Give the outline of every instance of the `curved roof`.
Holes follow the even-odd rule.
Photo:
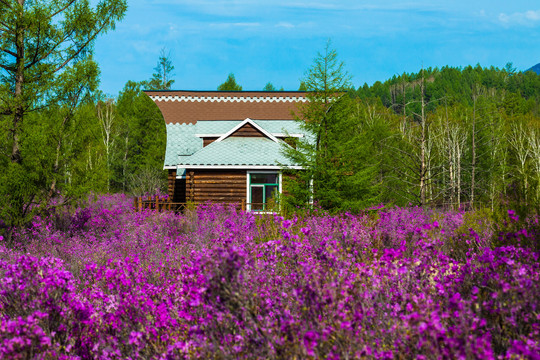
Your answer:
[[[273,92],[261,91],[240,91],[236,92],[226,91],[180,91],[144,91],[156,103],[162,113],[166,123],[194,124],[201,120],[242,120],[249,118],[263,120],[290,120],[294,118],[293,113],[299,113],[298,105],[307,101],[306,92],[298,91],[277,91]]]

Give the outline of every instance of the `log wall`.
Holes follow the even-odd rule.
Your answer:
[[[247,123],[238,129],[232,134],[229,136],[234,137],[264,137],[265,135],[249,123]]]
[[[174,195],[175,186],[176,174],[176,170],[170,169],[168,171],[168,195],[170,199],[172,199]]]
[[[205,147],[210,144],[216,140],[217,140],[217,137],[207,137],[203,138],[203,147]]]
[[[191,202],[200,203],[208,201],[230,203],[240,203],[246,200],[246,170],[188,170],[186,178],[186,199]]]

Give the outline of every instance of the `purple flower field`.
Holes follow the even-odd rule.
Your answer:
[[[0,244],[0,359],[237,359],[308,359],[398,358],[423,359],[533,359],[540,357],[540,274],[538,254],[538,218],[523,220],[511,211],[497,223],[481,212],[440,212],[417,208],[393,208],[362,215],[315,215],[286,219],[276,215],[257,216],[216,205],[201,206],[182,214],[133,211],[132,200],[122,195],[102,196],[80,208],[60,211],[45,218],[36,218],[31,226],[16,233],[17,245]]]

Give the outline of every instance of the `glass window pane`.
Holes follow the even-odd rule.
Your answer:
[[[266,173],[268,174],[262,173],[258,173],[260,174],[254,173],[256,174],[250,174],[250,180],[251,184],[277,184],[278,182],[278,175],[274,173]]]
[[[254,210],[263,210],[263,205],[264,201],[263,194],[263,187],[261,186],[252,186],[251,189],[251,209]]]
[[[278,191],[278,186],[276,185],[267,185],[265,191],[265,203],[269,203],[267,202],[274,197]]]

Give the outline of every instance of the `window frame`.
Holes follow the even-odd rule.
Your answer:
[[[255,212],[259,214],[270,214],[275,212],[269,211],[266,208],[266,186],[273,186],[277,185],[279,194],[283,193],[282,192],[282,171],[276,170],[254,170],[250,171],[247,171],[246,175],[246,211]],[[251,190],[252,186],[257,187],[263,187],[263,210],[252,209],[252,203]],[[277,174],[277,183],[271,183],[251,184],[251,174]]]

